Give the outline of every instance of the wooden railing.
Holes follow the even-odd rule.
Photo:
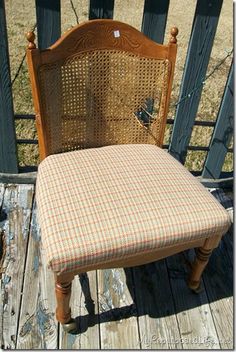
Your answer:
[[[208,179],[216,179],[232,176],[232,173],[223,173],[222,168],[227,152],[234,152],[228,148],[232,137],[233,129],[233,63],[231,67],[216,122],[195,120],[200,100],[202,89],[202,80],[206,75],[208,65],[220,14],[223,0],[197,0],[192,28],[180,90],[179,100],[182,104],[177,104],[175,119],[168,119],[168,124],[173,124],[173,129],[170,144],[163,146],[176,158],[184,164],[188,150],[207,151],[207,156],[202,170],[194,173]],[[37,144],[37,140],[27,139],[16,139],[15,130],[15,119],[34,119],[34,115],[18,115],[14,113],[11,87],[6,19],[4,0],[0,0],[0,130],[0,173],[15,173],[36,170],[36,167],[24,168],[18,168],[17,152],[17,144]],[[37,24],[38,40],[38,48],[46,48],[56,41],[61,36],[61,8],[60,0],[35,0]],[[169,6],[169,0],[145,0],[142,24],[143,33],[157,42],[163,43]],[[102,18],[113,18],[114,0],[90,0],[89,9],[89,19]],[[212,137],[209,146],[189,146],[193,125],[213,127]],[[196,86],[200,87],[185,100],[185,96],[194,91]]]

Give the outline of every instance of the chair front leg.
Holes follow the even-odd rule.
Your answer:
[[[188,280],[188,287],[197,293],[201,291],[200,285],[201,281],[201,277],[204,270],[209,260],[211,254],[214,248],[217,248],[221,240],[222,236],[223,235],[218,235],[216,236],[212,236],[206,239],[202,247],[196,249],[196,255],[194,263],[193,261],[192,270],[190,276]]]
[[[76,326],[75,321],[72,319],[71,314],[70,302],[71,292],[72,282],[74,278],[74,275],[70,274],[65,274],[63,275],[58,275],[60,276],[55,275],[55,290],[57,303],[56,314],[56,319],[62,324],[65,331],[70,332],[73,330],[75,330]]]
[[[188,281],[188,287],[194,291],[196,292],[200,292],[200,288],[201,278],[203,272],[209,260],[210,256],[212,252],[212,249],[206,249],[202,247],[196,249],[196,255],[195,260],[192,266],[192,270]]]

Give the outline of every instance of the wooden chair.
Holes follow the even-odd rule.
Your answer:
[[[76,329],[69,305],[72,280],[76,274],[96,269],[134,266],[154,261],[190,248],[197,248],[196,257],[188,283],[192,290],[198,290],[201,276],[213,248],[217,247],[219,241],[230,225],[228,214],[214,198],[182,165],[161,148],[163,140],[176,58],[177,28],[172,28],[168,45],[157,44],[129,25],[114,20],[94,20],[79,25],[67,32],[52,46],[44,50],[37,49],[33,32],[27,34],[28,43],[27,56],[37,125],[41,163],[39,167],[36,186],[38,217],[42,235],[42,244],[45,249],[49,266],[55,274],[57,304],[56,317],[68,332]]]

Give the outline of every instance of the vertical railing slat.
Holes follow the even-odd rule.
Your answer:
[[[201,83],[205,76],[213,44],[223,0],[198,0],[195,13],[191,36],[189,44],[186,62],[180,92],[180,99],[185,96]],[[184,164],[187,153],[187,148],[189,144],[192,131],[201,96],[202,86],[198,91],[191,95],[191,97],[183,101],[178,105],[176,113],[169,152],[178,160]]]
[[[38,48],[42,49],[46,48],[51,45],[60,37],[61,33],[61,7],[60,0],[54,0],[50,1],[46,0],[36,0],[36,15],[37,19],[38,41]]]
[[[114,4],[114,0],[90,0],[89,11],[89,20],[97,19],[101,18],[106,19],[111,19],[113,18]]]
[[[234,116],[233,85],[233,63],[232,63],[221,104],[218,115],[215,128],[213,134],[210,145],[210,149],[207,156],[202,175],[205,178],[219,178],[221,173],[222,167],[224,163],[225,157],[227,153],[227,149],[231,140],[233,134]]]
[[[0,172],[13,173],[18,173],[18,168],[16,146],[16,141],[14,119],[13,101],[12,97],[11,80],[10,74],[9,55],[6,22],[4,0],[0,0]]]
[[[167,18],[169,6],[169,0],[158,0],[160,1],[152,0],[145,0],[144,7],[143,17],[142,22],[142,32],[151,39],[157,42],[158,43],[163,43],[165,32]]]
[[[163,43],[164,39],[166,24],[169,6],[169,0],[158,0],[160,1],[152,0],[145,0],[144,4],[144,8],[142,22],[142,27],[141,31],[148,37],[158,43]],[[147,99],[145,103],[146,105],[146,109],[149,114],[152,114],[153,110],[153,99]],[[149,118],[145,111],[141,111],[140,118],[144,121]]]

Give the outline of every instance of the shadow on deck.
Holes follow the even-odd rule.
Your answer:
[[[219,247],[213,253],[204,274],[202,285],[202,291],[198,294],[193,293],[187,288],[186,284],[191,260],[194,256],[194,251],[190,250],[163,260],[153,263],[133,268],[124,269],[127,287],[134,303],[130,305],[119,308],[114,308],[100,314],[99,315],[100,322],[117,321],[135,316],[139,317],[143,315],[147,315],[153,318],[160,318],[170,316],[178,313],[233,296],[233,277],[232,262],[230,257],[228,251],[232,251],[232,233],[226,234]],[[95,325],[98,321],[98,315],[94,315],[95,309],[94,302],[91,297],[89,278],[86,273],[79,275],[79,279],[85,300],[85,304],[89,315],[93,315],[93,320],[89,322]],[[82,320],[87,320],[87,316],[77,317],[78,333],[83,333],[86,325]],[[176,290],[177,289],[182,299],[174,297]],[[177,304],[173,304],[175,300]]]

